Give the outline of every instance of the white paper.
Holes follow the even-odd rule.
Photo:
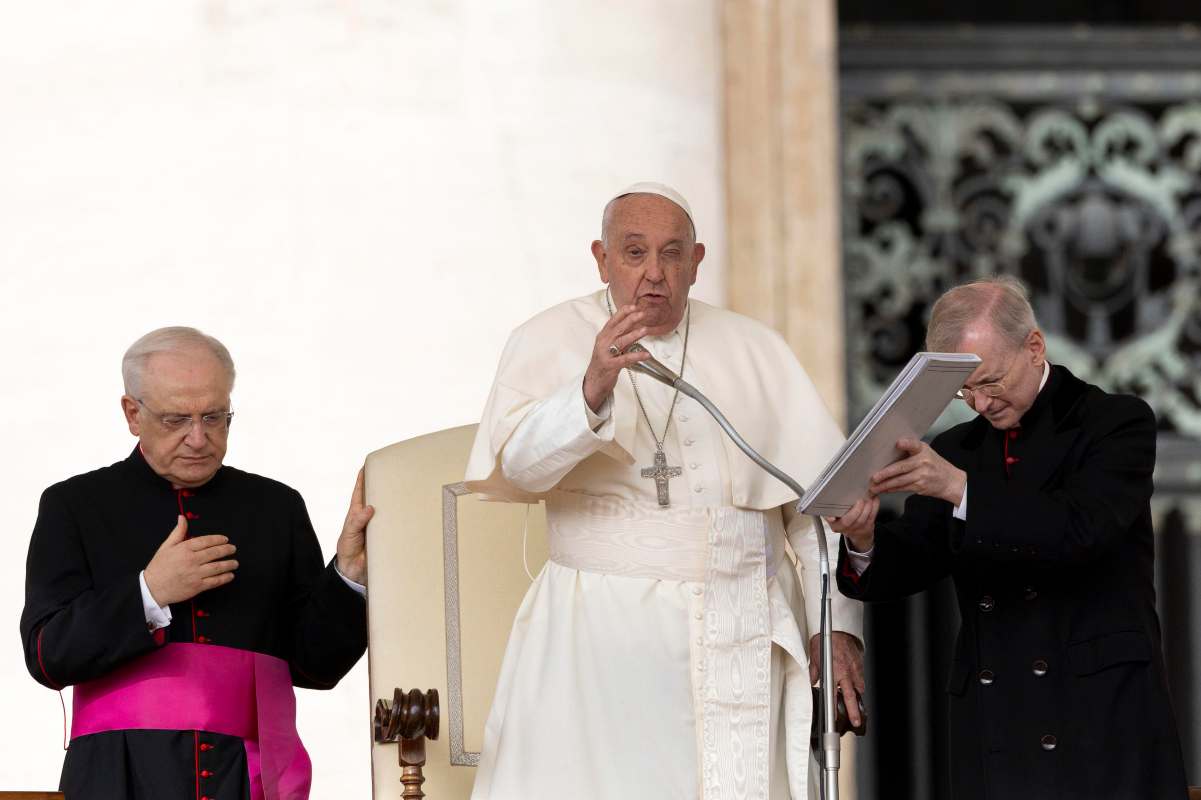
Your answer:
[[[921,438],[944,410],[980,362],[980,357],[970,353],[921,353],[915,355],[892,383],[805,493],[800,505],[802,513],[826,516],[840,516],[866,494],[871,475],[906,455],[895,447],[900,438]]]

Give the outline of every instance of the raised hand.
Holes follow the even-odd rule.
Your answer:
[[[650,357],[646,351],[626,353],[625,349],[646,335],[648,329],[642,325],[645,314],[632,305],[620,308],[601,329],[596,338],[591,358],[584,377],[583,390],[585,401],[594,412],[598,411],[612,392],[622,369]]]
[[[216,534],[187,539],[187,519],[181,515],[177,517],[177,524],[157,550],[144,572],[144,578],[151,595],[159,607],[188,600],[203,592],[232,582],[238,562],[229,558],[236,552],[236,547],[228,542],[228,537]]]

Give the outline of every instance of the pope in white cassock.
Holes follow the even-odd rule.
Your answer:
[[[468,487],[492,500],[546,503],[550,559],[532,584],[515,618],[486,730],[473,800],[629,798],[760,798],[804,800],[811,792],[809,741],[820,614],[816,535],[830,536],[831,553],[838,543],[822,523],[794,514],[791,492],[747,459],[696,402],[626,368],[647,355],[624,350],[636,342],[710,397],[754,448],[804,484],[815,477],[843,438],[803,369],[781,337],[754,320],[687,298],[704,255],[686,200],[668,186],[638,183],[607,203],[600,238],[591,245],[604,289],[548,309],[514,330],[504,350],[467,468]],[[861,606],[834,594],[835,672],[853,721],[858,723],[857,698],[862,689]]]

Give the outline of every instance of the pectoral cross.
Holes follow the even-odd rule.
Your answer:
[[[649,479],[653,479],[656,485],[659,506],[666,506],[670,504],[668,483],[670,478],[679,477],[684,473],[681,466],[668,466],[665,454],[662,449],[657,449],[654,455],[654,466],[641,469],[641,477]]]

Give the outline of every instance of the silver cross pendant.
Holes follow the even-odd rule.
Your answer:
[[[658,505],[663,506],[670,506],[668,482],[670,478],[679,477],[684,473],[681,466],[668,466],[665,454],[662,449],[657,449],[654,455],[654,466],[641,469],[641,477],[654,480],[657,489]]]

